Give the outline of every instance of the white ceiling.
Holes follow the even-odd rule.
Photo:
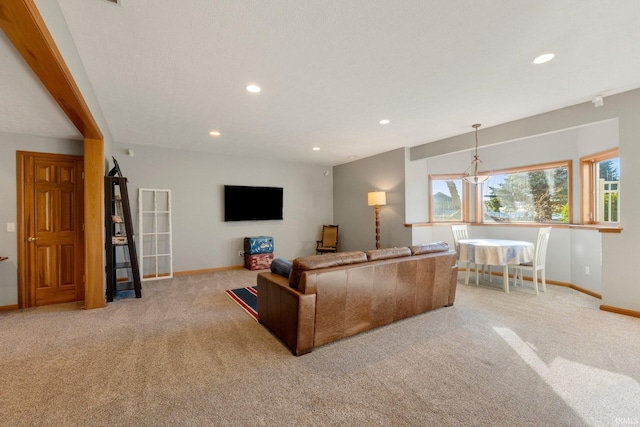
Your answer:
[[[590,100],[598,94],[605,96],[640,87],[640,0],[538,0],[534,1],[492,0],[477,1],[391,0],[181,0],[177,1],[121,0],[121,6],[102,0],[57,0],[116,143],[141,144],[230,155],[263,157],[332,166],[397,148],[413,146],[472,131],[471,124],[481,122],[484,128]],[[50,99],[2,34],[0,38],[0,99],[0,131],[80,138],[78,133]],[[545,65],[532,65],[533,58],[550,51],[557,57]],[[261,85],[261,94],[248,94],[243,88],[248,82]],[[208,134],[214,128],[223,134],[215,139]],[[392,120],[388,125],[379,125],[380,118]]]

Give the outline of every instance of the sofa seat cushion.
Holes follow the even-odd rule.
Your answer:
[[[382,260],[402,257],[411,256],[412,254],[410,248],[406,247],[402,247],[398,248],[391,248],[372,250],[367,251],[366,254],[368,261]]]
[[[410,246],[410,248],[412,255],[417,255],[433,253],[438,252],[448,251],[450,246],[445,242],[433,242],[435,243],[430,243]]]
[[[354,264],[362,263],[367,261],[367,257],[365,253],[360,251],[354,251],[350,252],[341,252],[330,254],[314,255],[305,257],[301,257],[294,259],[289,277],[289,283],[291,287],[298,288],[299,281],[301,276],[304,271]]]

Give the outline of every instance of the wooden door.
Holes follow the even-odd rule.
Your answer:
[[[84,258],[83,217],[83,157],[40,153],[17,152],[19,227],[19,307],[28,307],[84,300]]]

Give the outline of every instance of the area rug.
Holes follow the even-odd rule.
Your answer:
[[[257,287],[255,286],[249,287],[225,290],[225,293],[231,297],[235,302],[257,321],[258,321],[257,304]]]

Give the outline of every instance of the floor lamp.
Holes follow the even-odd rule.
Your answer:
[[[378,191],[374,192],[368,192],[368,206],[374,206],[375,214],[376,236],[376,249],[380,249],[380,233],[379,210],[379,206],[386,205],[386,193],[382,191]]]

